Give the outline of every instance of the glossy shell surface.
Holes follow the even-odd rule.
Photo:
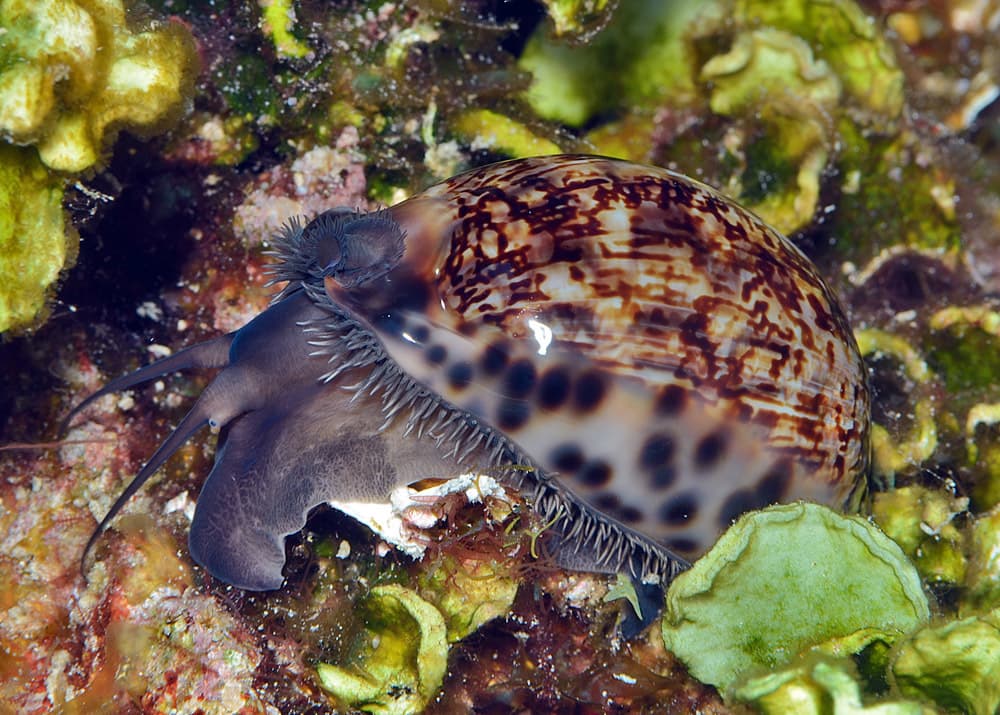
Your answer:
[[[868,448],[868,398],[864,367],[845,317],[810,261],[786,239],[750,213],[702,184],[665,170],[597,157],[559,156],[510,161],[464,173],[387,210],[405,233],[402,261],[385,277],[358,287],[325,278],[327,294],[376,334],[395,364],[438,395],[509,436],[535,463],[604,514],[686,556],[697,556],[741,512],[770,503],[804,498],[842,507],[861,495]]]

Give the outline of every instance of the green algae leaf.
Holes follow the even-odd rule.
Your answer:
[[[592,41],[580,46],[571,46],[550,37],[544,27],[540,27],[529,40],[519,60],[519,66],[532,74],[533,80],[524,97],[539,116],[577,127],[584,124],[597,114],[632,105],[655,106],[669,97],[673,103],[683,104],[682,98],[693,99],[697,96],[693,74],[695,65],[693,50],[685,40],[688,29],[702,13],[718,12],[717,3],[705,3],[700,0],[627,0],[618,7],[610,23]]]
[[[967,608],[987,610],[1000,608],[1000,506],[996,506],[988,513],[977,518],[972,526],[969,543],[969,566],[967,570],[966,591],[963,597],[963,610]]]
[[[553,23],[556,36],[567,35],[582,35],[599,29],[607,19],[614,7],[615,3],[608,0],[542,0]]]
[[[760,24],[777,28],[803,37],[815,48],[820,49],[820,57],[831,65],[847,91],[861,105],[883,116],[894,118],[902,112],[904,80],[891,46],[874,21],[852,0],[737,0],[734,11],[736,21],[750,25]]]
[[[839,659],[812,653],[775,672],[750,678],[734,689],[734,697],[752,705],[756,711],[768,715],[782,715],[795,712],[800,715],[918,715],[925,710],[915,702],[883,702],[867,706],[863,704],[859,685],[855,678],[852,661],[843,658]]]
[[[968,497],[958,498],[945,489],[933,490],[918,486],[908,486],[876,494],[873,502],[872,515],[879,526],[907,554],[925,581],[936,583],[962,583],[966,578],[965,536],[954,523],[954,519],[968,510]]]
[[[879,629],[887,641],[926,622],[930,610],[917,573],[897,545],[864,519],[843,516],[820,505],[801,503],[773,507],[743,516],[692,569],[676,578],[668,591],[663,623],[664,645],[685,662],[694,677],[725,690],[742,674],[756,666],[771,669],[790,661],[798,652],[834,639],[841,639],[863,629]]]
[[[446,670],[448,649],[445,622],[441,612],[413,591],[399,585],[391,584],[373,588],[361,605],[366,627],[345,663],[341,665],[320,663],[317,668],[320,681],[323,687],[353,707],[367,712],[391,715],[420,712],[441,686]]]
[[[837,108],[842,93],[840,81],[824,61],[816,59],[809,44],[799,37],[775,28],[762,28],[737,35],[729,51],[711,58],[701,69],[701,78],[711,84],[709,101],[713,112],[728,116],[754,116],[760,119],[766,137],[748,151],[748,171],[744,173],[740,198],[764,219],[786,234],[797,230],[812,219],[819,201],[820,179],[828,159],[827,145],[831,144],[828,115]],[[767,175],[766,182],[754,182],[754,176]]]
[[[62,205],[64,180],[50,172],[41,164],[34,149],[8,146],[0,143],[0,332],[28,326],[44,312],[47,294],[65,262],[72,262],[77,242],[74,230],[65,225]]]
[[[804,40],[789,33],[771,28],[762,28],[738,35],[728,52],[712,57],[701,69],[701,79],[711,82],[710,107],[717,114],[730,115],[744,111],[746,107],[759,105],[768,93],[792,93],[797,97],[804,97],[824,108],[836,107],[841,95],[841,83],[825,62],[814,57],[812,49]]]
[[[487,109],[474,109],[462,113],[453,122],[452,129],[468,143],[476,148],[488,148],[495,151],[501,151],[514,158],[561,153],[561,148],[551,141],[532,132],[527,126],[505,115]]]
[[[518,582],[501,562],[485,561],[460,562],[455,559],[445,558],[434,568],[423,572],[420,577],[421,595],[440,610],[447,624],[447,638],[449,642],[455,642],[464,638],[485,623],[509,612],[518,588]]]
[[[891,671],[899,690],[905,695],[930,700],[946,709],[979,715],[991,715],[1000,709],[1000,611],[989,615],[964,619],[922,629],[910,639],[898,645]]]

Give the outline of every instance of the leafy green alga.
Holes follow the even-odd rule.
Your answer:
[[[522,157],[561,153],[561,148],[551,141],[532,132],[529,128],[520,122],[497,112],[484,109],[472,109],[462,113],[454,120],[452,128],[465,142],[476,148],[488,148],[494,151],[501,151],[512,157]]]
[[[837,108],[841,95],[841,83],[826,62],[816,59],[810,45],[795,35],[773,28],[762,28],[738,35],[729,52],[712,57],[701,69],[701,78],[710,83],[709,100],[712,111],[725,116],[756,116],[766,134],[747,148],[747,169],[743,173],[739,194],[749,207],[782,232],[789,233],[810,220],[815,212],[819,198],[820,178],[829,156],[829,114]],[[764,175],[765,181],[753,180]]]
[[[711,179],[786,234],[809,224],[818,210],[822,182],[843,141],[839,122],[843,117],[867,131],[894,133],[903,107],[903,75],[883,33],[854,0],[778,0],[715,0],[711,2],[623,0],[607,27],[585,46],[571,46],[538,29],[529,41],[519,62],[534,78],[524,97],[539,116],[577,127],[599,123],[587,136],[600,151],[639,161],[676,162],[713,171],[683,148],[685,125],[691,116],[699,116],[697,140],[705,139],[705,102],[714,115],[730,118],[726,135],[714,141],[722,171],[732,159],[735,166]],[[670,145],[656,149],[662,135],[670,138]]]
[[[966,574],[966,591],[963,597],[962,612],[1000,609],[1000,505],[987,513],[978,517],[971,526],[968,547],[968,566]]]
[[[318,673],[322,686],[353,707],[367,712],[400,715],[421,711],[441,686],[446,670],[448,648],[445,621],[440,611],[411,590],[396,584],[374,587],[360,606],[365,625],[346,661],[338,665],[320,663]]]
[[[511,569],[500,562],[484,560],[463,561],[449,556],[442,556],[435,568],[422,572],[420,578],[420,595],[440,610],[447,624],[447,637],[449,642],[456,642],[469,635],[489,620],[506,614],[511,608],[519,583],[511,574]]]
[[[750,678],[734,689],[734,698],[750,703],[762,715],[785,715],[791,713],[798,715],[919,715],[925,710],[917,703],[896,701],[864,705],[851,661],[845,658],[834,658],[816,653],[811,653],[774,672]]]
[[[980,715],[994,715],[1000,708],[1000,611],[983,616],[973,617],[924,628],[904,642],[898,644],[891,670],[897,687],[906,696],[932,701],[947,710]]]
[[[553,23],[555,35],[579,35],[587,33],[595,26],[600,27],[616,4],[613,0],[542,0]]]
[[[736,0],[734,14],[738,21],[752,26],[757,24],[778,28],[799,36],[806,40],[833,69],[849,95],[862,107],[887,119],[898,117],[903,107],[903,76],[890,43],[881,33],[878,24],[864,13],[860,6],[852,0]]]
[[[964,553],[965,535],[956,525],[954,519],[968,510],[968,497],[957,498],[946,490],[932,490],[919,486],[907,486],[890,491],[877,493],[873,501],[872,513],[876,522],[893,541],[898,544],[912,561],[923,578],[932,583],[961,583],[966,577],[966,561]]]
[[[44,309],[47,294],[67,259],[73,259],[77,243],[75,231],[66,225],[62,205],[64,180],[46,169],[39,160],[33,148],[14,147],[0,143],[0,333],[32,324]]]
[[[872,524],[858,517],[846,517],[816,504],[801,503],[777,506],[745,515],[719,539],[714,548],[674,581],[668,591],[662,629],[666,647],[683,660],[696,678],[726,691],[743,674],[756,667],[774,668],[788,662],[800,651],[865,630],[868,635],[858,641],[859,647],[871,642],[874,630],[886,642],[917,627],[930,615],[918,574],[898,547]]]
[[[624,0],[616,10],[612,22],[585,46],[572,46],[549,37],[545,28],[539,28],[528,42],[519,61],[520,67],[533,73],[533,81],[526,94],[526,99],[539,116],[580,127],[597,114],[631,105],[652,106],[669,97],[685,96],[693,99],[695,95],[693,50],[684,40],[688,27],[700,13],[712,10],[714,4],[693,0],[666,2],[659,0]]]

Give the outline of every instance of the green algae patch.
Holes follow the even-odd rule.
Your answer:
[[[951,212],[941,210],[941,193],[955,193],[946,187],[953,181],[942,166],[922,166],[910,158],[926,147],[926,139],[908,129],[886,136],[870,131],[848,116],[837,119],[837,133],[841,140],[837,166],[841,175],[857,177],[839,197],[837,211],[828,227],[831,234],[838,237],[836,250],[858,264],[863,264],[886,250],[897,250],[902,246],[938,253],[956,251],[962,246],[961,228]]]
[[[888,118],[896,118],[903,109],[904,78],[888,40],[881,34],[876,23],[852,0],[823,0],[819,1],[787,0],[737,0],[734,14],[738,21],[752,25],[759,24],[778,28],[802,37],[819,50],[820,57],[832,67],[846,90],[861,107]]]
[[[949,307],[938,311],[931,316],[930,325],[935,334],[928,346],[928,361],[937,373],[941,375],[950,393],[973,392],[978,394],[989,393],[996,381],[996,375],[1000,373],[1000,313],[985,305],[964,307]]]
[[[323,687],[354,708],[367,712],[391,715],[420,712],[440,688],[446,671],[448,650],[446,623],[440,611],[414,591],[395,584],[374,587],[359,607],[365,626],[345,662],[339,665],[320,663],[317,668],[320,681]]]
[[[1000,402],[983,402],[971,406],[968,411],[965,422],[966,452],[968,465],[980,474],[971,487],[971,497],[977,511],[991,509],[1000,503],[1000,442],[997,438],[1000,421]]]
[[[989,512],[977,518],[970,529],[968,567],[966,574],[966,590],[962,602],[962,612],[996,609],[1000,608],[1000,507],[995,507]]]
[[[707,180],[739,200],[786,234],[805,228],[818,213],[823,184],[832,181],[831,165],[848,166],[840,156],[870,155],[868,134],[895,134],[903,105],[903,74],[881,29],[853,0],[802,1],[730,0],[662,2],[623,0],[610,23],[589,43],[576,47],[539,28],[528,41],[518,65],[533,76],[523,98],[540,117],[577,127],[599,124],[586,135],[602,153],[666,165],[699,166]],[[696,159],[683,140],[689,126],[699,128],[691,139],[726,148],[723,155]],[[706,118],[727,117],[725,135],[705,138]],[[861,132],[843,133],[841,123],[857,126]]]
[[[918,715],[927,711],[918,703],[899,701],[880,702],[868,705],[863,703],[860,690],[851,660],[812,653],[775,672],[750,678],[734,689],[734,699],[747,703],[764,715],[784,715],[788,713],[803,715]]]
[[[447,638],[449,642],[456,642],[466,637],[488,621],[508,613],[513,603],[519,583],[502,563],[491,561],[462,561],[449,557],[443,557],[433,570],[424,571],[420,577],[420,594],[440,610],[447,624]]]
[[[826,63],[815,58],[809,45],[800,38],[783,31],[772,28],[764,28],[737,36],[729,52],[711,58],[701,69],[701,78],[711,83],[710,107],[716,113],[726,115],[741,112],[748,106],[755,105],[768,93],[793,91],[796,96],[806,96],[822,107],[834,107],[841,97],[841,84]]]
[[[811,47],[801,38],[774,28],[763,28],[738,35],[729,51],[711,58],[701,69],[701,79],[711,85],[709,104],[714,113],[727,116],[756,116],[765,135],[748,148],[746,170],[741,178],[741,199],[763,218],[781,231],[789,234],[812,219],[819,200],[820,178],[829,158],[828,115],[837,108],[842,93],[840,81],[824,61],[816,59]]]
[[[897,473],[921,464],[933,455],[939,444],[938,434],[933,405],[929,398],[917,399],[913,412],[914,422],[910,434],[901,439],[890,434],[884,426],[873,422],[871,431],[873,475],[879,482],[889,485],[893,484]],[[932,380],[933,375],[918,350],[902,337],[876,328],[855,330],[855,336],[862,356],[879,355],[886,356],[898,361],[915,385],[925,385]]]
[[[678,576],[668,591],[662,629],[665,646],[682,660],[696,678],[726,691],[741,674],[758,667],[772,669],[788,662],[801,651],[867,629],[877,629],[888,642],[924,623],[930,614],[918,575],[899,547],[867,521],[856,517],[846,517],[819,505],[802,503],[773,507],[743,516],[692,569]]]
[[[66,224],[62,204],[64,180],[50,172],[42,165],[33,149],[0,144],[0,333],[29,326],[44,314],[48,294],[63,265],[75,259],[77,239],[74,229]]]
[[[144,134],[154,133],[179,114],[185,98],[190,95],[198,59],[193,38],[183,25],[172,21],[137,33],[129,30],[124,5],[116,0],[97,3],[74,2],[70,0],[9,0],[0,6],[0,134],[16,144],[36,146],[43,163],[56,170],[78,172],[97,164],[105,144],[120,127]]]
[[[697,96],[692,68],[697,64],[693,49],[686,40],[687,31],[701,13],[716,11],[715,4],[692,0],[665,3],[660,0],[629,0],[621,3],[608,26],[586,45],[572,46],[550,37],[543,27],[530,38],[519,61],[519,66],[532,74],[533,80],[524,97],[539,116],[577,127],[587,123],[594,115],[634,105],[651,107],[669,97],[676,102],[683,96],[693,100]]]
[[[291,58],[304,58],[312,52],[309,46],[293,35],[292,29],[295,22],[295,12],[291,0],[259,0],[259,4],[262,10],[264,22],[264,32],[270,36],[279,55]]]
[[[898,644],[891,670],[896,686],[904,695],[931,701],[945,709],[977,715],[992,715],[1000,709],[1000,613],[994,612],[985,616],[968,618],[922,629],[906,641]]]
[[[475,109],[464,112],[455,119],[452,128],[462,139],[473,147],[502,152],[514,158],[562,153],[561,148],[553,142],[536,134],[525,125],[500,113],[484,109]]]
[[[542,0],[553,23],[555,35],[585,36],[597,31],[606,23],[617,3],[610,0]]]
[[[872,516],[885,533],[897,544],[912,561],[923,578],[930,583],[962,584],[966,576],[966,560],[964,552],[966,536],[955,524],[955,518],[968,511],[968,497],[958,498],[945,490],[932,490],[919,486],[908,486],[876,494],[873,501]]]

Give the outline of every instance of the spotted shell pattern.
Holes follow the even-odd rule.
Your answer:
[[[863,364],[843,314],[810,261],[792,244],[758,218],[702,184],[666,170],[595,157],[557,156],[504,162],[459,175],[387,210],[406,235],[404,258],[383,282],[348,289],[327,277],[328,296],[369,325],[398,367],[441,397],[504,432],[540,466],[602,513],[688,557],[698,556],[741,512],[775,502],[808,499],[841,507],[860,498],[868,447],[868,395]]]

